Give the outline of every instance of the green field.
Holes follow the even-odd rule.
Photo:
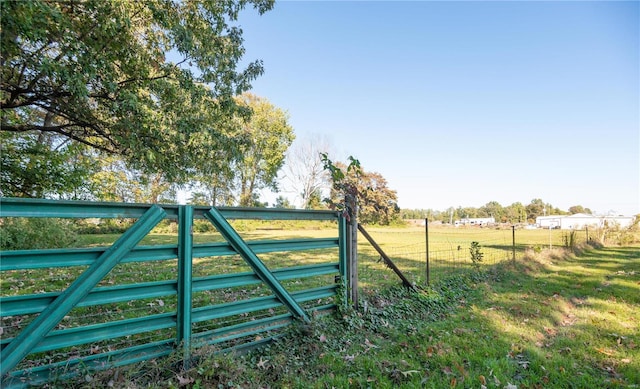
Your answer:
[[[100,373],[91,377],[92,383],[78,382],[78,386],[94,387],[110,383],[117,386],[166,388],[186,387],[201,388],[396,388],[638,388],[640,381],[640,246],[623,247],[585,248],[577,256],[561,249],[545,250],[538,254],[529,252],[514,263],[509,261],[440,280],[421,292],[411,292],[398,285],[363,289],[358,310],[342,310],[338,314],[316,319],[312,324],[295,326],[288,335],[271,346],[243,355],[218,354],[206,349],[200,350],[198,364],[187,370],[182,370],[176,359]]]
[[[511,229],[465,228],[451,228],[442,227],[429,229],[429,262],[431,282],[472,268],[469,250],[472,241],[479,241],[484,257],[480,267],[487,267],[511,259],[513,255],[513,238]],[[367,228],[368,232],[397,265],[411,282],[418,284],[426,284],[426,239],[424,227],[406,227],[402,228]],[[64,290],[85,267],[59,268],[52,274],[51,269],[16,271],[8,272],[0,282],[0,291],[3,296]],[[337,236],[337,229],[330,224],[313,222],[296,224],[289,226],[253,223],[239,233],[246,241],[282,239],[331,237]],[[365,289],[396,285],[399,279],[387,268],[371,245],[359,234],[358,241],[360,286]],[[173,279],[176,275],[176,261],[164,261],[150,266],[146,263],[135,263],[118,266],[100,285],[111,285],[126,282],[142,282]],[[337,250],[317,250],[309,252],[275,253],[259,255],[270,269],[282,267],[333,261],[337,260]],[[523,257],[527,250],[549,247],[550,242],[555,247],[562,246],[566,232],[558,230],[516,230],[516,257]],[[194,276],[244,271],[250,268],[238,257],[212,258],[197,259],[194,265]],[[111,245],[121,234],[86,234],[78,236],[75,247],[90,247]],[[154,245],[177,244],[177,234],[155,231],[143,239],[140,245]],[[218,233],[194,233],[195,244],[224,241]],[[587,238],[581,230],[576,241],[583,241]]]
[[[430,282],[467,270],[472,267],[470,248],[472,242],[478,242],[484,255],[479,267],[487,267],[513,258],[513,249],[517,258],[523,257],[528,250],[538,251],[544,248],[564,246],[568,232],[559,230],[531,230],[519,229],[515,230],[515,248],[512,229],[429,227],[428,235]],[[427,233],[424,227],[409,227],[405,228],[367,228],[368,232],[411,281],[419,284],[426,283]],[[379,260],[379,256],[367,241],[360,234],[359,238],[360,268],[360,279],[365,287],[370,284],[375,288],[382,282],[386,285],[391,283],[383,282],[388,278],[377,273],[386,267]],[[576,243],[583,242],[587,239],[585,231],[577,231],[575,237]]]
[[[198,350],[199,363],[184,371],[178,355],[167,360],[110,370],[83,377],[83,381],[59,385],[83,387],[124,386],[132,387],[315,388],[445,387],[542,388],[640,387],[640,246],[593,248],[589,245],[574,251],[561,249],[566,243],[566,232],[558,230],[516,230],[516,262],[513,258],[512,230],[435,228],[429,229],[430,287],[426,285],[426,240],[424,227],[366,229],[411,281],[421,288],[420,293],[406,291],[364,237],[359,236],[360,303],[357,311],[349,309],[315,320],[311,325],[297,326],[272,346],[240,356],[213,353],[207,349]],[[1,281],[3,296],[63,289],[82,269],[11,271]],[[102,284],[113,284],[175,278],[175,261],[165,261],[161,267],[134,263],[119,266]],[[336,229],[303,227],[294,229],[250,228],[241,233],[245,240],[257,240],[336,236]],[[275,253],[259,256],[270,268],[329,261],[337,258],[336,250],[319,250],[311,252]],[[193,276],[247,270],[240,257],[197,258]],[[142,309],[160,312],[174,309],[175,302],[167,300],[161,303],[141,301],[142,306],[113,307],[120,316]],[[76,243],[79,248],[110,244],[119,234],[102,235],[82,235]],[[151,233],[142,244],[176,244],[175,233]],[[485,258],[476,267],[471,262],[469,247],[473,241],[479,242]],[[219,234],[194,234],[196,243],[221,241]],[[64,320],[80,322],[94,312],[79,310]],[[573,237],[578,243],[587,240],[584,234]],[[260,287],[242,293],[266,293]],[[310,285],[290,284],[287,288],[302,288]],[[210,302],[214,295],[198,296]]]
[[[428,232],[431,276],[432,281],[449,274],[459,268],[469,267],[471,263],[469,249],[472,241],[480,242],[484,256],[483,265],[492,265],[507,259],[511,259],[513,255],[513,233],[511,229],[430,227]],[[365,227],[379,245],[399,266],[413,282],[420,283],[424,282],[426,277],[426,238],[425,227]],[[289,227],[251,224],[241,234],[244,240],[259,240],[334,237],[338,231],[330,225],[310,222],[297,224]],[[515,234],[516,257],[522,257],[527,250],[564,246],[567,232],[559,230],[534,230],[516,229]],[[362,267],[361,278],[363,283],[374,282],[384,282],[375,273],[385,268],[377,253],[360,233],[358,248]],[[119,234],[106,234],[104,235],[81,235],[76,245],[82,247],[110,244],[118,238]],[[178,236],[174,233],[154,233],[147,236],[140,244],[144,245],[167,244],[176,244]],[[195,233],[194,243],[218,242],[223,240],[218,233]],[[291,256],[271,255],[263,258],[273,266],[281,266],[280,260],[297,260]],[[298,258],[300,264],[328,260],[325,253],[317,253],[317,255]],[[585,231],[576,231],[576,243],[583,242],[587,239]]]

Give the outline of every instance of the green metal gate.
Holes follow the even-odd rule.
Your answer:
[[[180,349],[187,362],[193,349],[205,345],[213,345],[220,349],[237,349],[257,346],[270,341],[294,320],[310,321],[310,315],[332,310],[335,306],[335,295],[343,291],[342,301],[346,301],[346,222],[338,212],[324,211],[244,208],[214,208],[183,205],[153,205],[0,198],[0,217],[104,219],[136,219],[135,223],[109,246],[56,249],[5,251],[0,256],[0,316],[2,332],[0,362],[3,387],[18,387],[65,379],[87,371],[105,369],[166,356]],[[228,221],[237,219],[330,221],[335,224],[335,236],[323,238],[295,238],[246,241]],[[177,223],[177,236],[172,244],[139,244],[163,219]],[[194,220],[207,219],[219,233],[220,240],[194,244]],[[29,279],[46,280],[46,290],[33,290],[27,284]]]

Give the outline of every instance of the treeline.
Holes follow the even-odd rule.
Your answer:
[[[421,209],[402,209],[400,212],[402,219],[422,219],[427,218],[431,221],[439,221],[445,223],[450,223],[465,218],[486,218],[493,217],[497,223],[510,223],[514,224],[519,223],[535,223],[537,217],[547,215],[564,215],[581,213],[592,214],[591,210],[580,205],[572,206],[566,211],[558,208],[540,199],[533,199],[529,204],[525,205],[519,202],[514,203],[504,207],[496,201],[492,201],[480,207],[451,207],[445,210]]]

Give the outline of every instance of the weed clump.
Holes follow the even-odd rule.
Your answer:
[[[72,223],[66,220],[61,219],[39,218],[7,218],[2,220],[0,231],[0,250],[12,250],[44,249],[55,248],[64,248],[73,245],[77,239],[77,233]]]

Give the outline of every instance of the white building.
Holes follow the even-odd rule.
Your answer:
[[[600,228],[606,225],[617,225],[622,228],[628,227],[633,224],[635,217],[631,216],[607,216],[583,214],[580,213],[572,215],[560,215],[540,216],[536,218],[536,224],[541,228],[558,228],[568,230],[584,229],[586,227]]]
[[[456,226],[462,225],[477,226],[484,226],[495,223],[495,219],[492,217],[488,217],[490,218],[463,218],[454,222],[455,227]]]

